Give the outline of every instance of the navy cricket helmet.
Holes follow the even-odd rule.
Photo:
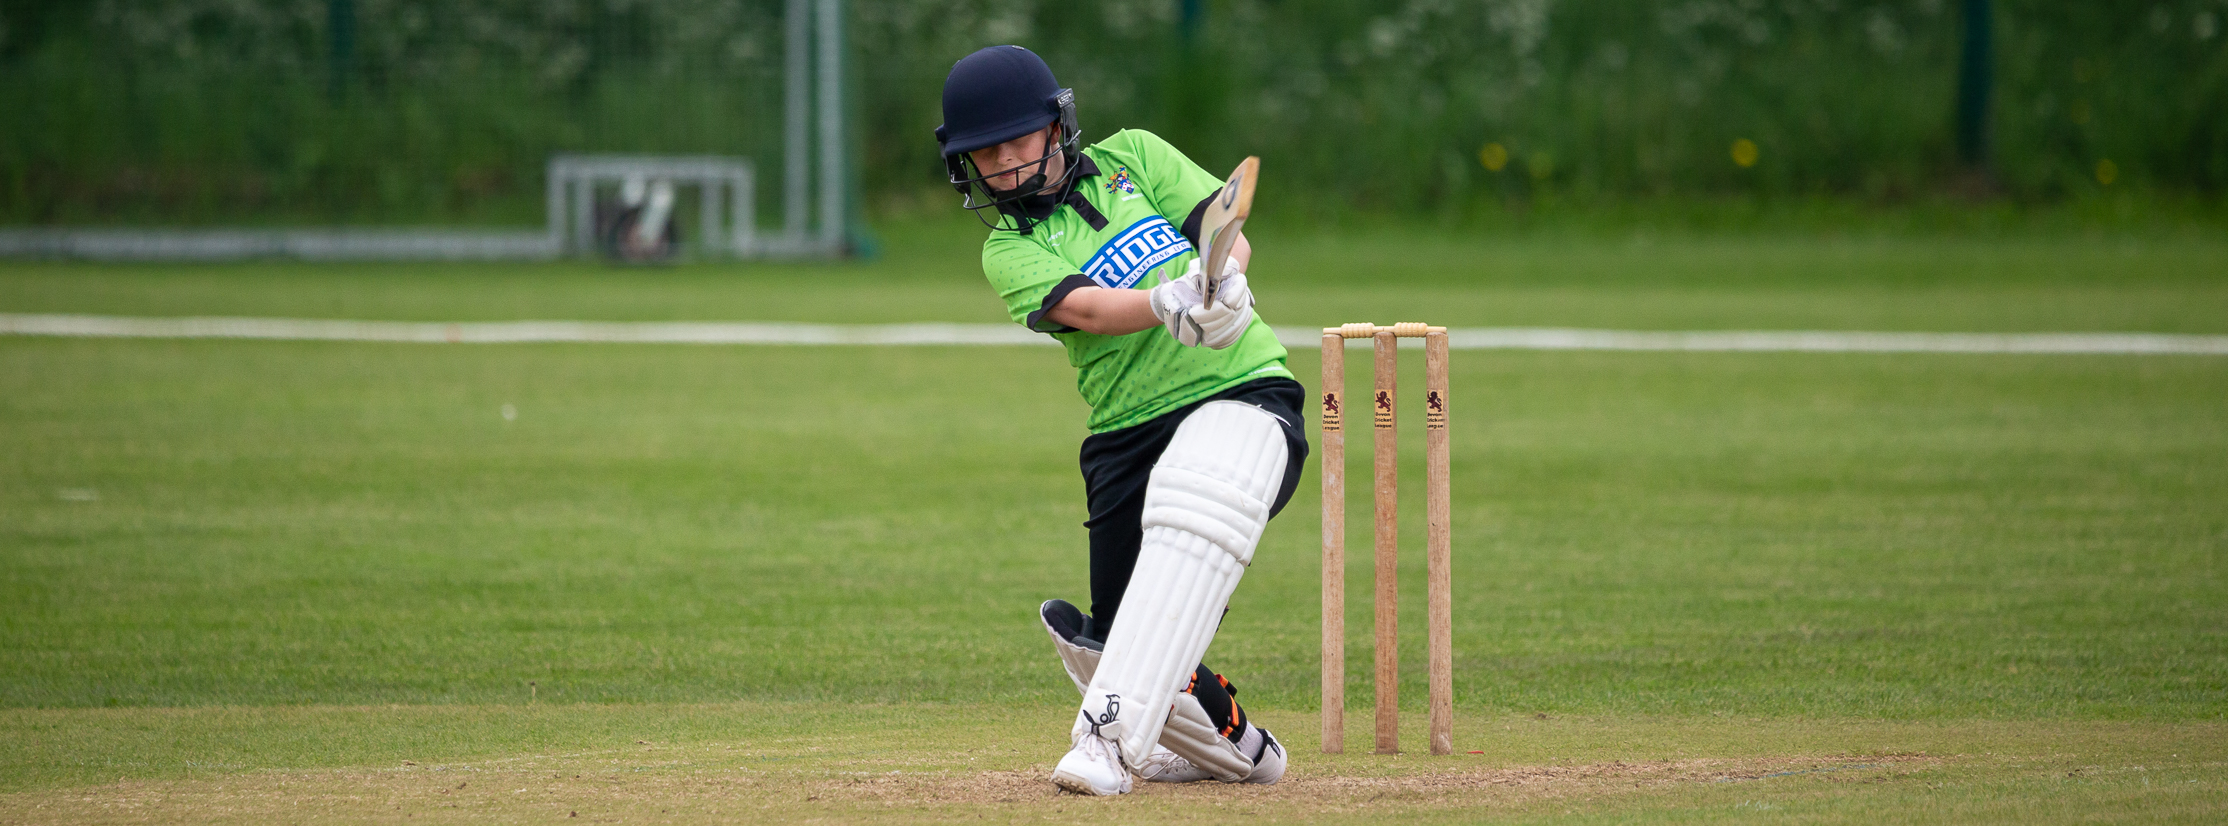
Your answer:
[[[948,183],[966,198],[963,205],[994,228],[1027,229],[1037,222],[1021,208],[1024,199],[1056,198],[1077,172],[1076,155],[1079,133],[1072,89],[1061,88],[1048,65],[1038,56],[1021,46],[1008,45],[983,48],[956,62],[945,83],[942,96],[944,123],[934,131],[947,167]],[[1034,133],[1056,122],[1060,125],[1059,142],[1047,146],[1042,156],[1022,166],[1036,169],[1014,190],[994,190],[987,184],[990,178],[1012,170],[977,170],[969,153]],[[1047,180],[1046,165],[1057,152],[1066,160],[1060,180]],[[1001,227],[979,210],[995,207],[1018,225]]]

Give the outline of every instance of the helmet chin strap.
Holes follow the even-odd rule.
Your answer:
[[[1047,181],[1047,175],[1041,171],[1023,181],[1016,188],[1009,190],[1000,190],[993,188],[992,192],[994,196],[1004,199],[1019,199],[1041,194]]]
[[[995,212],[1010,220],[1015,225],[1004,227],[985,221],[995,229],[1008,229],[1027,232],[1050,215],[1066,199],[1068,186],[1078,166],[1073,144],[1066,140],[1065,127],[1061,126],[1061,138],[1055,142],[1048,133],[1046,145],[1050,151],[1031,164],[1038,171],[1012,189],[1006,190],[992,189],[984,179],[982,185],[990,196]],[[1064,167],[1056,180],[1048,174],[1050,165],[1057,158]]]
[[[1023,216],[1035,221],[1044,220],[1062,202],[1064,192],[1046,188],[1047,176],[1040,172],[1021,185],[1016,191],[1027,192],[1005,202],[1011,205],[1013,212],[1020,212]]]
[[[1056,124],[1045,129],[1045,147],[1049,149],[1034,161],[1024,165],[1035,167],[1036,173],[1009,190],[1000,190],[989,187],[993,196],[999,198],[1015,198],[1042,193],[1047,185],[1049,177],[1049,167],[1056,159],[1063,164],[1063,179],[1067,168],[1073,164],[1068,156],[1069,147],[1053,139],[1053,132],[1059,128]]]

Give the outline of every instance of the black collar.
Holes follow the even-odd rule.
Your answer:
[[[1074,180],[1079,181],[1084,178],[1095,177],[1102,173],[1092,158],[1079,152],[1077,156],[1077,173]]]

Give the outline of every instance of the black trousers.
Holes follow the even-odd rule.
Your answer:
[[[1289,449],[1286,470],[1271,511],[1272,518],[1287,504],[1295,490],[1309,451],[1300,410],[1309,395],[1302,385],[1290,378],[1274,377],[1249,382],[1132,427],[1088,436],[1081,446],[1080,464],[1087,491],[1093,630],[1102,641],[1118,617],[1120,604],[1138,558],[1142,539],[1141,517],[1149,475],[1183,419],[1210,401],[1233,400],[1255,405],[1279,419]],[[1192,690],[1226,736],[1237,736],[1244,728],[1244,717],[1234,701],[1235,687],[1202,664],[1195,672]]]

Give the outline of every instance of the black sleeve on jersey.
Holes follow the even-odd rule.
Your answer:
[[[1205,211],[1210,203],[1221,193],[1221,187],[1197,203],[1184,220],[1180,232],[1202,256],[1205,252],[1200,243],[1199,236]]]
[[[1039,326],[1044,316],[1054,307],[1076,289],[1099,286],[1084,274],[1077,273],[1066,277],[1052,288],[1043,299],[1038,310],[1031,312],[1026,318],[1027,326],[1030,330],[1047,333],[1057,333],[1078,332],[1077,328],[1059,324],[1055,329],[1046,329]]]

